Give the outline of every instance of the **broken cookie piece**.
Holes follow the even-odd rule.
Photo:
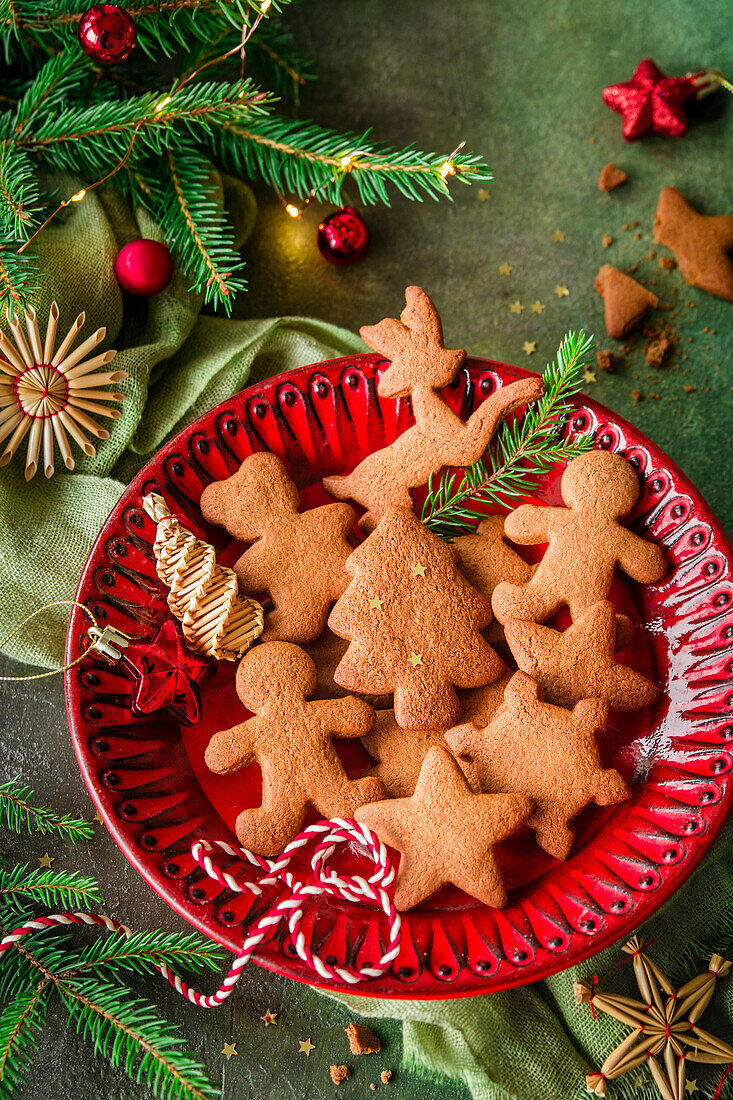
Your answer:
[[[604,300],[605,322],[608,335],[617,339],[622,338],[637,326],[648,311],[658,305],[658,298],[634,279],[611,265],[605,264],[600,269],[594,283],[595,289]]]
[[[345,1030],[349,1040],[351,1053],[356,1055],[376,1053],[381,1050],[381,1044],[379,1039],[371,1030],[367,1025],[357,1025],[351,1022]]]
[[[598,182],[598,188],[602,191],[608,192],[625,183],[628,178],[627,174],[615,166],[612,161],[605,165],[601,171]]]
[[[351,1076],[351,1070],[345,1065],[330,1065],[330,1075],[332,1080],[336,1086],[340,1084]]]

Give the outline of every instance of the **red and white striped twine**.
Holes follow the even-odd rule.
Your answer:
[[[299,957],[322,978],[341,981],[351,985],[378,977],[385,972],[398,953],[401,939],[401,919],[392,900],[395,874],[385,847],[374,833],[349,818],[317,822],[299,834],[274,861],[265,859],[243,848],[234,847],[224,842],[195,841],[191,849],[192,857],[208,876],[236,893],[250,892],[259,896],[265,889],[283,885],[287,892],[256,923],[246,937],[219,989],[209,996],[193,989],[164,963],[155,964],[156,968],[180,994],[201,1008],[216,1008],[229,997],[258,945],[272,934],[281,921],[285,920],[290,938]],[[387,949],[376,963],[358,968],[332,966],[311,951],[301,928],[305,905],[311,898],[327,894],[352,902],[370,900],[378,903],[388,920],[389,938]],[[0,955],[9,950],[25,937],[51,927],[79,924],[96,926],[130,937],[131,929],[112,918],[91,913],[66,913],[44,916],[27,922],[0,940]],[[353,841],[374,861],[375,871],[368,879],[358,875],[341,876],[331,869],[328,861],[339,845]],[[244,860],[264,873],[254,881],[240,881],[229,871],[222,870],[211,858],[215,847],[230,857]],[[301,883],[287,868],[294,853],[315,840],[317,841],[310,863],[315,878],[312,883]]]

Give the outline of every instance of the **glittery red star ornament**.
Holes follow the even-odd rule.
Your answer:
[[[667,77],[651,59],[644,59],[637,65],[631,80],[605,88],[602,92],[604,103],[610,108],[623,116],[623,137],[629,142],[637,140],[651,132],[673,137],[681,137],[687,130],[687,120],[682,104],[697,93],[696,74],[679,77]]]
[[[165,709],[182,725],[193,725],[201,718],[201,704],[198,684],[214,674],[215,666],[212,662],[192,652],[185,647],[173,620],[166,620],[155,633],[150,641],[130,643],[123,652],[119,664],[135,682],[132,699],[132,710],[144,716]]]

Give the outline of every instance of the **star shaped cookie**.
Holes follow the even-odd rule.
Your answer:
[[[506,688],[503,704],[483,730],[468,722],[446,732],[445,739],[454,752],[471,756],[476,766],[482,791],[515,791],[531,799],[536,808],[526,824],[535,831],[539,845],[555,858],[562,859],[569,853],[575,836],[569,821],[591,801],[605,806],[623,800],[631,792],[616,769],[603,769],[595,738],[607,725],[608,705],[597,699],[584,699],[571,712],[545,703],[541,687],[525,674],[518,671]]]
[[[675,187],[665,187],[660,194],[654,225],[654,240],[671,249],[681,272],[688,283],[721,298],[733,300],[733,262],[728,254],[733,247],[733,215],[706,216],[699,214]]]
[[[396,723],[393,710],[376,711],[373,729],[361,739],[369,754],[378,763],[366,774],[380,778],[390,798],[402,798],[411,796],[415,791],[424,757],[434,745],[445,747],[444,730],[415,731],[403,729]],[[480,790],[473,765],[468,761],[459,761],[460,765],[473,790]],[[467,718],[473,718],[473,713],[466,711]]]
[[[660,696],[658,688],[641,674],[614,660],[617,620],[613,607],[609,601],[599,601],[586,611],[582,617],[562,633],[528,621],[510,620],[505,623],[505,637],[519,668],[541,684],[547,701],[558,706],[571,708],[584,699],[604,699],[613,711],[632,711],[651,704]]]
[[[356,820],[370,828],[385,842],[401,852],[394,899],[397,910],[407,910],[417,905],[447,883],[452,883],[486,905],[500,907],[506,904],[507,897],[501,872],[493,852],[494,846],[510,836],[531,814],[533,805],[530,799],[520,794],[478,794],[471,790],[457,763],[446,748],[434,746],[426,754],[415,791],[411,797],[378,802],[359,808],[354,815]]]

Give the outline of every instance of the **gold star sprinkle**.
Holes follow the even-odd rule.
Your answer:
[[[686,1081],[685,1090],[689,1095],[693,1095],[694,1092],[698,1091],[697,1088],[696,1079],[690,1079]]]
[[[384,603],[384,600],[377,596],[370,599],[369,604],[369,610],[381,610]]]
[[[536,352],[537,346],[535,341],[525,341],[523,344],[523,350],[528,356]]]
[[[531,311],[536,314],[540,314],[545,310],[545,305],[539,301],[535,301],[535,302],[531,304]]]
[[[505,276],[510,276],[513,270],[511,265],[505,262],[499,266],[499,271],[500,275]]]
[[[562,285],[558,284],[554,289],[553,293],[559,298],[569,296],[569,291],[567,286]]]
[[[104,824],[103,818],[101,816],[99,812],[96,812],[94,816],[94,820],[101,824]]]
[[[236,1043],[234,1042],[229,1043],[225,1042],[221,1054],[225,1056],[228,1062],[232,1056],[236,1056],[238,1053],[236,1049]]]
[[[423,661],[421,656],[413,651],[410,655],[408,659],[409,664],[414,668],[422,665]]]
[[[38,857],[39,859],[39,864],[41,869],[50,869],[52,864],[55,860],[55,857],[51,857],[46,851],[42,857]]]
[[[477,199],[481,202],[485,202],[489,200],[491,196],[489,190],[482,188],[477,191]]]
[[[552,234],[552,239],[557,242],[562,243],[566,240],[566,235],[563,231],[555,230]]]
[[[311,1051],[315,1049],[315,1045],[311,1043],[310,1037],[306,1041],[299,1041],[299,1052],[303,1053],[309,1058]]]
[[[510,304],[509,309],[510,313],[515,314],[521,314],[523,307],[518,299],[517,301]]]
[[[264,1021],[265,1027],[267,1027],[272,1024],[276,1024],[277,1020],[277,1013],[272,1011],[268,1009],[264,1015],[259,1018]]]
[[[419,563],[412,567],[412,571],[414,576],[425,576],[426,572],[426,567]]]
[[[596,383],[596,373],[586,368],[583,374],[583,381],[586,383]]]

